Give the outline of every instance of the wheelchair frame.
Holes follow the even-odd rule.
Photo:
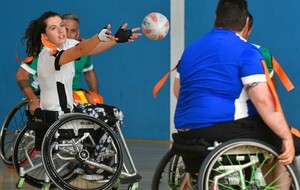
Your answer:
[[[19,174],[20,178],[17,184],[17,188],[21,188],[24,182],[26,182],[33,186],[46,190],[58,187],[61,189],[86,189],[70,185],[80,174],[74,174],[75,168],[69,168],[74,163],[89,165],[108,172],[112,175],[105,183],[100,186],[95,185],[91,189],[106,189],[110,188],[114,189],[118,189],[121,184],[129,184],[128,189],[134,190],[138,188],[138,182],[141,178],[136,169],[133,160],[131,156],[121,129],[122,121],[117,121],[114,127],[116,128],[117,134],[104,122],[98,119],[88,115],[80,113],[72,113],[68,114],[65,114],[48,129],[43,140],[41,155],[41,159],[38,164],[34,164],[33,159],[34,145],[34,134],[31,134],[30,141],[25,147],[26,151],[24,157],[18,158],[21,140],[29,129],[25,128],[21,131],[15,144],[13,153],[14,157],[13,162],[16,169]],[[93,139],[89,133],[84,133],[82,137],[80,137],[78,141],[71,139],[69,144],[60,144],[55,141],[56,135],[59,135],[60,127],[64,127],[64,124],[68,125],[68,121],[71,124],[77,120],[82,120],[83,126],[87,123],[86,125],[91,125],[100,126],[109,136],[112,140],[111,144],[116,153],[113,158],[117,164],[117,168],[111,168],[107,165],[91,161],[85,157],[89,153],[85,150],[80,151],[80,143],[88,140],[92,143]],[[32,171],[39,170],[37,169],[44,170],[45,175],[37,179],[34,177],[30,176]],[[66,161],[65,165],[55,168],[55,160]],[[70,170],[61,177],[59,173],[66,168]],[[123,160],[125,156],[131,168],[129,170]],[[76,155],[72,153],[68,152],[73,147],[76,152],[77,151]],[[25,164],[29,165],[29,168],[24,168]],[[64,141],[69,141],[65,139]],[[93,143],[95,147],[95,142]]]
[[[182,155],[171,148],[162,159],[157,167],[153,177],[152,186],[152,190],[164,190],[168,189],[177,190],[184,190],[205,189],[210,190],[233,189],[241,189],[245,190],[252,189],[278,189],[280,185],[275,186],[277,180],[284,176],[284,172],[275,179],[267,184],[263,184],[271,171],[275,168],[277,163],[273,164],[270,170],[266,171],[263,173],[256,172],[256,168],[262,169],[268,163],[275,160],[278,155],[275,148],[268,144],[254,139],[237,139],[226,142],[220,144],[216,142],[214,146],[208,148],[210,151],[205,157],[200,167],[196,183],[192,179],[190,174],[184,171],[184,163],[179,164],[178,159]],[[297,172],[293,165],[287,165],[285,168],[290,176],[292,183],[290,189],[292,190],[296,190],[300,189],[299,181],[299,177]],[[227,164],[222,163],[222,159],[224,162],[227,158]],[[170,176],[177,176],[177,178],[170,178]],[[265,154],[260,154],[263,150]],[[230,156],[235,155],[233,158]],[[242,159],[246,159],[243,162]],[[243,175],[249,175],[246,177]]]

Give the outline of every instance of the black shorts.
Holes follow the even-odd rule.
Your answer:
[[[214,141],[223,142],[237,138],[251,138],[263,141],[272,145],[279,150],[281,149],[281,145],[282,141],[265,123],[259,115],[249,117],[229,122],[224,122],[213,125],[213,126],[196,129],[191,130],[184,132],[178,132],[181,137],[189,139],[192,138],[203,138],[207,140],[211,145]],[[300,155],[300,138],[293,134],[293,137],[296,151],[296,155]]]

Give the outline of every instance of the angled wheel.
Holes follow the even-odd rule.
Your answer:
[[[183,162],[182,157],[176,154],[174,150],[170,149],[166,154],[159,163],[156,169],[152,180],[152,184],[151,189],[154,190],[166,190],[170,189],[175,190],[180,188],[180,186],[185,174],[185,166]]]
[[[31,130],[30,130],[26,127],[21,130],[21,131],[15,141],[13,155],[13,165],[20,178],[20,182],[24,181],[34,187],[38,188],[42,188],[45,180],[45,174],[46,174],[43,166],[40,153],[35,150],[35,131]],[[22,186],[22,183],[17,185]]]
[[[123,163],[123,158],[119,142],[114,133],[106,123],[100,120],[85,114],[73,113],[65,115],[51,126],[45,135],[42,146],[42,158],[43,164],[48,175],[52,182],[57,185],[60,189],[69,190],[89,190],[108,189],[112,188],[119,178]],[[66,171],[72,171],[72,180],[66,180]]]
[[[3,162],[8,166],[13,166],[12,156],[13,146],[16,139],[21,130],[25,127],[27,117],[26,116],[26,109],[29,102],[29,100],[28,99],[24,99],[13,108],[7,116],[2,126],[0,134],[0,155]]]
[[[251,139],[238,139],[226,142],[220,145],[208,154],[202,164],[199,172],[198,189],[214,190],[237,189],[248,190],[273,189],[296,190],[300,189],[299,183],[299,179],[292,165],[281,165],[278,161],[278,152],[271,146],[263,142]]]

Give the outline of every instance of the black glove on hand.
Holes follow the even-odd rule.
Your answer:
[[[120,27],[116,33],[115,32],[115,37],[118,38],[117,42],[120,43],[128,42],[128,39],[129,41],[131,34],[132,36],[132,31],[130,30],[125,30]]]

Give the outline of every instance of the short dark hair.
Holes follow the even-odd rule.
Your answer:
[[[217,5],[216,12],[215,27],[219,28],[228,29],[236,31],[242,31],[245,25],[248,15],[248,6],[246,0],[219,0],[218,7]]]

